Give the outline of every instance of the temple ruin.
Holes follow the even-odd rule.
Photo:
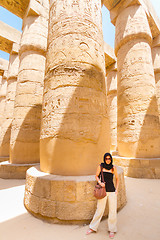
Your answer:
[[[0,21],[0,49],[10,54],[9,62],[0,58],[0,178],[26,178],[26,185],[24,199],[24,204],[28,211],[38,218],[53,222],[69,222],[73,223],[89,221],[92,217],[96,206],[96,201],[92,194],[95,183],[94,175],[97,166],[101,161],[105,152],[112,152],[114,164],[118,166],[118,172],[120,183],[118,198],[118,210],[126,204],[126,197],[124,175],[139,178],[160,178],[160,22],[149,0],[36,0],[28,0],[10,1],[0,0],[0,5],[19,17],[23,19],[22,33]],[[103,3],[110,12],[110,19],[115,28],[115,45],[114,49],[104,42],[102,27],[102,15],[101,10]],[[109,213],[106,207],[105,216]]]

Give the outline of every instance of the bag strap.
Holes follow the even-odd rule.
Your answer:
[[[104,174],[103,176],[102,166],[100,164],[101,170],[101,175],[103,183],[104,183]]]

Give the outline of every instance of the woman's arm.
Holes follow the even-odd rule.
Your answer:
[[[118,194],[119,181],[118,172],[117,174],[117,169],[114,165],[114,173],[116,180],[116,191],[114,191]]]
[[[97,181],[99,184],[100,185],[103,187],[105,187],[105,183],[101,182],[101,181],[98,176],[99,176],[100,172],[101,172],[101,168],[100,165],[99,165],[96,172],[96,176],[95,177]]]

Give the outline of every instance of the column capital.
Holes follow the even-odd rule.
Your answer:
[[[104,0],[103,3],[107,8],[110,12],[111,23],[112,21],[113,25],[115,25],[117,17],[124,9],[132,5],[142,5],[144,9],[147,16],[148,20],[151,30],[153,38],[160,34],[160,20],[157,15],[152,5],[150,0]]]

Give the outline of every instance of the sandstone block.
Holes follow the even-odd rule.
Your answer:
[[[83,219],[90,220],[93,215],[95,211],[96,206],[96,202],[95,201],[91,201],[85,202],[86,201],[83,201],[79,202],[73,202],[75,203],[67,202],[57,202],[56,213],[57,217],[61,220],[79,220],[79,221]]]
[[[76,192],[76,197],[77,201],[91,201],[95,200],[94,196],[93,195],[93,190],[96,183],[96,181],[88,181],[90,182],[84,181],[79,181],[78,183],[77,181]]]
[[[35,213],[39,213],[40,199],[40,198],[34,195],[33,195],[29,192],[25,191],[25,204],[26,208],[31,210],[31,211]]]
[[[55,201],[47,200],[49,199],[40,198],[39,214],[41,214],[41,215],[46,217],[53,218],[56,216],[55,209],[56,211],[56,203]]]

